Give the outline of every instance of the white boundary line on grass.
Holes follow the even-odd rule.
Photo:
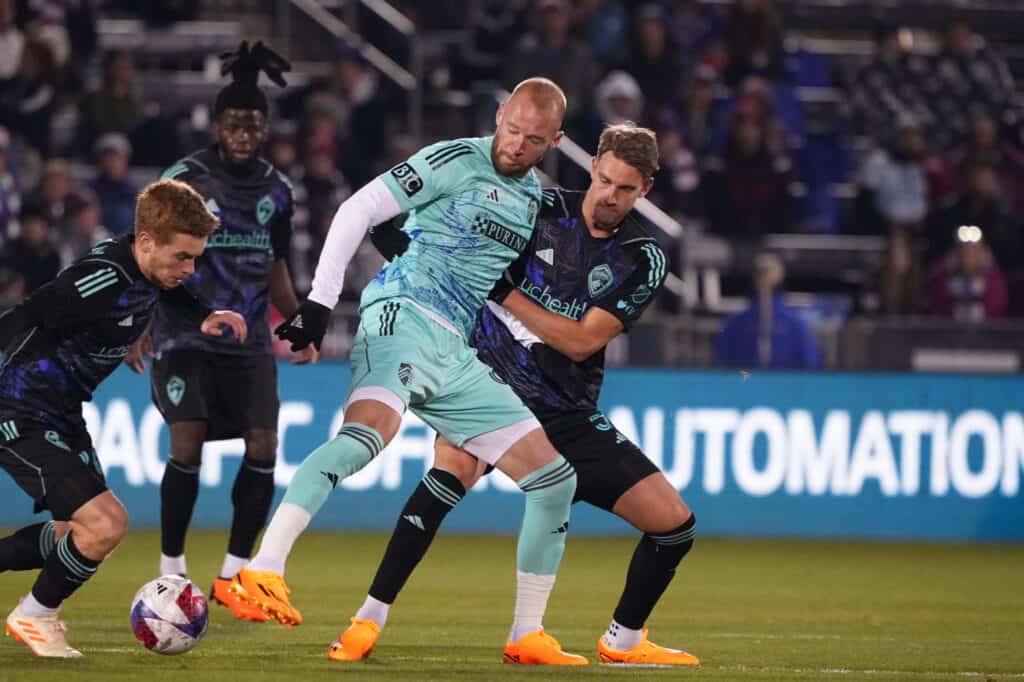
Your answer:
[[[729,666],[706,666],[714,669],[727,672],[756,673],[781,673],[827,675],[860,675],[886,677],[901,676],[932,678],[947,676],[976,677],[991,677],[997,679],[1024,679],[1024,673],[1012,673],[965,671],[947,671],[894,670],[866,669],[861,670],[841,668],[810,668],[731,665]]]

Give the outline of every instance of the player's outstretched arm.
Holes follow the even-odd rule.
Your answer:
[[[667,259],[661,249],[652,242],[640,246],[635,270],[617,286],[594,301],[579,321],[574,321],[546,309],[516,289],[498,302],[511,312],[549,347],[578,362],[586,359],[609,343],[613,338],[636,322],[651,302],[664,281],[666,274]]]
[[[578,363],[585,360],[602,348],[623,330],[623,324],[617,317],[600,308],[590,308],[578,322],[552,312],[538,305],[517,290],[512,290],[501,303],[507,309],[515,315],[529,330],[535,334],[547,345]]]

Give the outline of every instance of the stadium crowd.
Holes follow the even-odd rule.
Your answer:
[[[515,0],[477,3],[466,13],[453,1],[438,3],[452,11],[426,15],[416,3],[395,3],[424,31],[440,16],[457,18],[469,39],[449,58],[444,87],[466,89],[483,81],[508,86],[528,75],[547,75],[562,85],[570,101],[566,129],[577,142],[590,149],[603,125],[631,119],[658,131],[662,164],[650,199],[686,226],[734,241],[755,241],[766,234],[784,232],[861,234],[887,237],[885,262],[860,300],[861,312],[977,321],[1024,315],[1024,274],[1024,152],[1021,109],[1007,63],[964,19],[952,20],[937,37],[937,50],[920,50],[923,32],[878,19],[872,56],[854,73],[832,73],[821,56],[792,44],[774,0],[738,0],[729,6],[689,0],[638,2],[616,0]],[[140,87],[132,51],[100,51],[96,25],[100,11],[141,11],[132,4],[80,0],[0,0],[0,306],[16,302],[98,241],[131,230],[139,167],[158,171],[210,139],[200,116],[173,117],[156,110]],[[306,292],[333,210],[353,190],[415,149],[415,141],[402,134],[404,102],[352,47],[339,46],[329,76],[289,89],[278,99],[265,155],[293,180],[297,205],[291,268],[300,294]],[[833,85],[846,93],[840,115],[824,124],[799,93]],[[382,262],[368,243],[347,274],[356,283],[368,281]],[[199,3],[184,3],[182,16],[146,16],[162,23],[196,14]],[[855,189],[845,202],[834,190],[838,184]]]

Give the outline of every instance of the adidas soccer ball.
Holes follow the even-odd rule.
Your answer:
[[[172,655],[188,652],[196,646],[205,633],[208,623],[208,602],[202,592],[188,579],[174,575],[166,575],[149,582],[142,586],[133,598],[130,615],[131,626],[135,637],[147,648],[159,654]]]

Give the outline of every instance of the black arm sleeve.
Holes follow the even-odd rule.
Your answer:
[[[663,251],[652,241],[637,249],[637,268],[619,286],[605,294],[602,298],[594,302],[594,305],[612,314],[622,322],[624,328],[628,330],[641,316],[643,312],[649,305],[666,278],[668,261]]]

